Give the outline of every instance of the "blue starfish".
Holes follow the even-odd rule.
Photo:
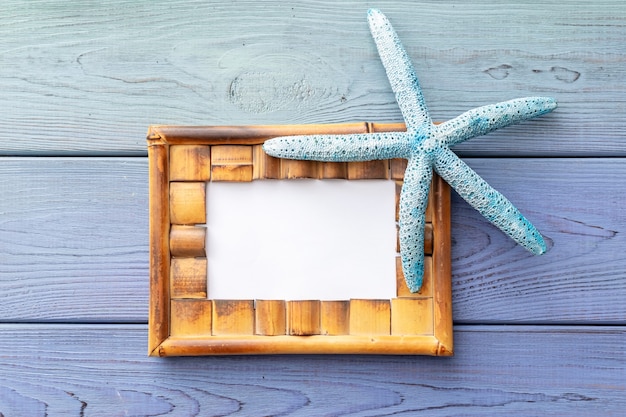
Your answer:
[[[451,120],[438,125],[432,124],[415,72],[407,54],[389,21],[379,10],[369,9],[368,14],[369,26],[381,59],[407,127],[407,132],[368,133],[364,134],[291,136],[271,139],[265,143],[264,149],[269,155],[282,158],[323,161],[362,161],[399,158],[404,158],[408,160],[401,192],[399,221],[400,231],[400,248],[403,271],[407,285],[411,292],[419,292],[423,279],[424,255],[423,251],[425,212],[433,169],[472,206],[491,222],[532,253],[539,255],[546,251],[546,245],[540,233],[504,196],[490,186],[448,148],[479,135],[547,113],[556,108],[556,102],[553,98],[535,97],[516,99],[473,109]]]

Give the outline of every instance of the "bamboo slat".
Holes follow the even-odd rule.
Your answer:
[[[427,223],[431,223],[433,222],[433,218],[435,214],[435,207],[433,201],[435,201],[435,199],[431,197],[429,197],[425,213],[425,222]],[[439,185],[435,184],[436,180],[431,183],[431,184],[431,186],[429,192],[429,196],[434,196],[432,195],[436,192],[435,187]],[[437,176],[433,178],[438,178],[438,176]],[[447,187],[447,184],[443,185]],[[448,191],[449,193],[449,189],[448,187]]]
[[[395,183],[395,219],[397,223],[399,221],[400,205],[400,200],[401,190],[403,183],[403,181],[396,180]]]
[[[279,179],[281,174],[281,160],[270,156],[266,154],[261,145],[252,145],[253,163],[253,179]]]
[[[352,180],[365,179],[389,179],[389,165],[388,160],[374,160],[376,161],[354,162],[348,163],[348,179]]]
[[[148,138],[149,166],[149,251],[150,289],[149,312],[148,353],[153,354],[156,348],[166,340],[170,333],[169,329],[170,321],[169,281],[168,283],[171,254],[167,237],[165,236],[170,227],[169,206],[166,201],[169,197],[168,160],[168,149],[159,138],[155,139]]]
[[[320,300],[300,300],[296,301],[287,301],[287,312],[288,334],[301,336],[316,335],[320,334]]]
[[[333,336],[338,335],[349,335],[350,317],[350,301],[322,301],[320,307],[320,334]]]
[[[240,145],[223,145],[219,146],[211,146],[211,177],[212,181],[251,181],[253,178],[253,151],[252,146]]]
[[[392,159],[389,161],[390,171],[390,179],[398,181],[402,181],[404,177],[404,173],[407,166],[407,159]]]
[[[170,332],[171,336],[211,336],[211,331],[212,303],[208,300],[204,299],[172,299],[171,303]]]
[[[391,300],[391,335],[432,335],[434,331],[433,316],[433,305],[432,298],[425,298],[421,299],[411,298],[397,298]]]
[[[169,147],[170,157],[170,181],[209,181],[211,172],[210,155],[210,147],[206,145],[174,145]]]
[[[432,254],[433,252],[433,248],[434,232],[432,223],[426,223],[424,226],[424,253],[428,255]]]
[[[451,212],[451,197],[450,186],[441,178],[436,176],[432,184],[432,193],[433,199],[439,202],[437,210],[433,210],[433,227],[439,231],[438,237],[434,243],[434,248],[432,260],[432,270],[444,277],[451,277],[451,224],[450,220]],[[433,308],[434,332],[435,336],[439,342],[438,355],[453,355],[453,349],[452,295],[451,279],[444,279],[438,281],[432,291],[434,304]]]
[[[286,302],[283,300],[256,300],[255,305],[255,334],[269,336],[282,335],[286,335]]]
[[[350,301],[350,335],[390,335],[390,305],[389,300],[354,299]]]
[[[406,127],[404,123],[381,123],[371,122],[367,123],[369,132],[406,132]]]
[[[359,122],[353,123],[314,124],[270,125],[236,126],[185,126],[163,125],[153,125],[149,127],[148,137],[165,138],[170,145],[185,144],[195,144],[227,146],[234,145],[254,145],[263,144],[266,140],[279,136],[320,134],[340,134],[367,133],[367,123]]]
[[[213,300],[212,318],[212,335],[250,335],[254,334],[254,300]]]
[[[320,169],[319,174],[321,179],[348,179],[348,169],[349,163],[341,162],[325,162],[320,164]]]
[[[172,224],[199,224],[206,223],[206,187],[204,182],[170,182],[170,198],[169,202],[170,208],[170,220]]]
[[[169,243],[171,255],[175,257],[206,257],[206,227],[198,226],[172,225],[170,230]]]
[[[170,274],[170,296],[172,299],[179,298],[207,298],[207,258],[173,258],[171,263]]]
[[[281,160],[281,173],[280,177],[283,179],[297,179],[304,178],[317,179],[320,177],[319,172],[319,168],[320,162],[312,161],[304,161],[283,159],[285,160]]]
[[[168,339],[155,351],[155,355],[162,356],[230,355],[253,354],[257,355],[300,354],[304,352],[311,354],[356,354],[414,355],[418,354],[435,356],[450,355],[450,353],[442,353],[439,342],[434,336],[417,335],[413,336],[400,336],[365,334],[363,335],[334,336],[322,335],[296,336],[290,335],[283,336],[223,335],[219,337],[172,337]]]

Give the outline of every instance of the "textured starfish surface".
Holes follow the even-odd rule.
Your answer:
[[[369,9],[368,14],[369,26],[381,59],[407,127],[407,132],[395,132],[337,135],[311,135],[274,138],[265,143],[264,149],[269,155],[282,158],[323,161],[362,161],[397,158],[404,158],[408,161],[400,197],[400,250],[405,280],[410,291],[417,292],[422,287],[424,262],[424,236],[425,212],[433,169],[472,206],[491,222],[535,255],[546,252],[546,245],[540,233],[503,195],[494,189],[451,151],[449,147],[479,135],[547,113],[556,108],[556,100],[546,97],[531,97],[516,99],[473,109],[449,121],[436,125],[431,120],[411,62],[395,31],[388,20],[379,10]]]

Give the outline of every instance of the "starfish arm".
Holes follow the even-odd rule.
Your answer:
[[[483,135],[499,128],[518,123],[547,113],[555,109],[557,105],[555,99],[546,97],[526,97],[480,107],[470,110],[453,119],[436,126],[435,134],[440,137],[443,143],[449,146],[455,145],[473,137]]]
[[[425,214],[432,175],[432,167],[429,158],[423,155],[417,155],[409,160],[407,168],[404,174],[404,181],[401,192],[400,199],[399,223],[400,229],[399,235],[402,266],[406,284],[411,292],[418,292],[422,286],[424,270],[424,236]]]
[[[486,182],[474,171],[461,160],[449,149],[441,149],[436,158],[434,169],[464,199],[487,219],[518,243],[534,254],[539,255],[546,251],[546,246],[542,236],[537,230],[513,205],[510,201]]]
[[[268,155],[280,158],[334,162],[343,162],[362,161],[408,157],[410,150],[409,142],[410,136],[404,132],[382,132],[378,133],[348,134],[344,135],[308,135],[279,137],[265,141],[263,148]]]
[[[409,131],[414,131],[426,125],[430,128],[431,120],[413,66],[398,36],[386,16],[376,9],[369,9],[368,14],[368,22],[382,62],[406,124]]]

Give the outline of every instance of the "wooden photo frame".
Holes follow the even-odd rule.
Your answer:
[[[450,189],[446,183],[435,175],[429,198],[425,236],[425,279],[421,291],[412,295],[405,286],[398,253],[395,276],[380,278],[396,280],[397,296],[391,299],[354,299],[338,301],[303,300],[232,300],[210,299],[207,293],[206,227],[206,183],[212,181],[251,181],[257,179],[325,178],[354,180],[363,179],[387,179],[396,182],[396,208],[406,160],[391,160],[345,163],[328,163],[276,159],[265,154],[261,148],[265,140],[280,136],[302,134],[339,134],[404,130],[403,124],[352,123],[354,124],[273,126],[210,126],[206,127],[152,126],[148,132],[150,229],[150,291],[148,349],[151,356],[225,355],[244,354],[418,354],[448,356],[453,354],[451,287]]]

